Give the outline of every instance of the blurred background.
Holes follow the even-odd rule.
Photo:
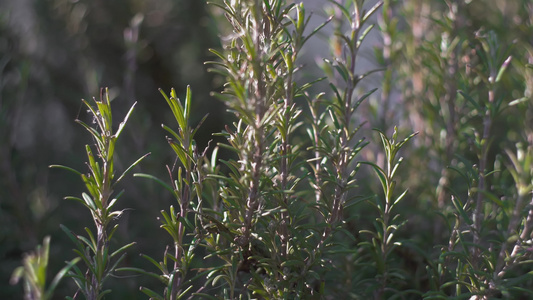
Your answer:
[[[136,172],[148,172],[166,180],[165,164],[174,163],[160,123],[174,126],[175,122],[158,88],[169,92],[172,86],[182,98],[187,85],[191,85],[194,97],[193,111],[197,122],[208,112],[210,121],[203,126],[198,137],[200,147],[205,147],[212,133],[223,129],[223,104],[208,95],[222,84],[207,72],[204,63],[209,57],[208,49],[220,47],[216,25],[206,10],[205,0],[119,0],[115,1],[85,0],[0,0],[0,295],[0,299],[22,299],[22,287],[8,285],[10,274],[21,263],[22,254],[40,244],[45,235],[52,235],[50,276],[59,270],[63,262],[73,257],[72,245],[58,226],[63,223],[77,233],[90,224],[89,213],[76,203],[62,199],[67,195],[79,196],[83,188],[80,178],[62,170],[47,168],[52,164],[66,165],[85,172],[84,144],[93,144],[86,131],[73,121],[77,118],[90,123],[81,99],[99,98],[100,87],[108,87],[112,100],[115,120],[119,122],[135,101],[137,106],[118,144],[119,160],[118,169],[122,170],[145,153],[152,152],[151,156]],[[155,218],[170,205],[170,197],[146,180],[132,178],[123,188],[127,191],[121,200],[120,208],[132,208],[120,221],[122,231],[116,243],[122,244],[137,240],[137,250],[160,258],[168,241]],[[119,283],[131,282],[133,286],[117,292],[141,296],[133,279]],[[69,295],[74,289],[62,286],[69,291],[58,290],[57,295]],[[137,254],[131,254],[127,259],[136,260]],[[144,243],[145,236],[150,236],[150,242]]]

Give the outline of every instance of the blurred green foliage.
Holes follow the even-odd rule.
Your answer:
[[[188,84],[195,89],[194,117],[196,121],[209,112],[211,122],[203,127],[197,140],[204,147],[211,138],[211,132],[221,131],[223,105],[208,97],[211,91],[219,88],[203,64],[208,55],[208,48],[218,47],[217,28],[208,14],[205,2],[196,0],[123,0],[117,1],[63,0],[21,1],[0,1],[0,140],[0,299],[20,299],[21,287],[8,285],[9,276],[21,260],[22,253],[32,249],[47,234],[52,234],[51,257],[50,269],[56,272],[72,253],[65,235],[59,231],[58,224],[67,224],[73,231],[82,232],[81,226],[89,222],[88,216],[74,203],[61,199],[67,195],[77,195],[82,186],[76,177],[53,169],[49,170],[47,165],[59,163],[82,170],[85,153],[82,145],[92,143],[79,126],[73,126],[76,117],[90,124],[91,120],[80,99],[99,95],[100,87],[109,87],[114,109],[115,119],[120,120],[136,100],[139,104],[124,133],[125,138],[119,154],[118,168],[147,152],[152,152],[158,160],[148,160],[143,166],[155,174],[165,174],[164,164],[173,164],[173,158],[162,141],[165,135],[159,124],[170,121],[173,116],[159,96],[158,87],[168,91],[172,85],[178,87],[178,93]],[[158,246],[152,233],[161,234],[154,220],[161,206],[167,206],[169,196],[154,187],[142,190],[136,187],[138,181],[130,180],[124,196],[127,200],[120,208],[133,208],[123,218],[122,235],[126,242],[134,239],[139,242],[139,251],[149,252]],[[125,293],[136,294],[138,288],[124,287]],[[128,259],[135,260],[137,256],[131,255]]]

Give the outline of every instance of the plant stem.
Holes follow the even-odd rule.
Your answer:
[[[473,229],[473,242],[478,245],[480,241],[481,223],[483,216],[483,202],[484,198],[483,193],[486,188],[486,172],[489,146],[490,132],[492,121],[491,110],[487,108],[485,114],[483,121],[483,130],[481,142],[481,146],[479,162],[479,179],[477,193],[477,198],[475,204],[475,208],[473,216],[474,220]],[[489,105],[494,103],[495,92],[492,85],[488,92],[488,99]]]
[[[291,109],[293,102],[293,84],[292,80],[293,76],[293,70],[290,66],[287,71],[288,72],[285,89],[286,93],[283,106],[283,121],[285,125],[282,127],[286,129],[283,135],[281,146],[281,165],[280,170],[281,174],[281,187],[284,207],[286,210],[281,213],[281,226],[280,230],[281,248],[281,256],[286,258],[289,253],[289,247],[288,243],[289,239],[287,226],[289,225],[288,205],[289,205],[288,195],[286,193],[289,174],[289,155],[291,154],[290,143],[290,129]],[[295,53],[294,56],[287,58],[293,61],[293,57],[297,57]]]
[[[263,62],[264,45],[261,41],[261,37],[268,38],[270,33],[265,30],[267,28],[265,20],[262,17],[263,5],[261,1],[255,0],[254,7],[251,8],[254,19],[252,33],[252,38],[257,48],[255,52],[256,56],[251,63],[254,77],[251,84],[252,90],[250,102],[251,106],[255,108],[255,121],[250,128],[250,139],[252,143],[252,150],[251,169],[252,177],[250,183],[243,229],[243,246],[249,243],[253,217],[259,205],[259,187],[263,164],[264,131],[262,121],[265,111],[266,86]]]
[[[443,107],[444,105],[449,116],[445,119],[446,129],[446,135],[444,149],[444,164],[450,164],[454,154],[455,142],[457,138],[456,133],[456,128],[457,124],[456,117],[456,104],[457,86],[456,79],[458,67],[458,63],[457,58],[459,49],[457,46],[453,49],[442,49],[447,52],[447,58],[445,61],[445,80],[444,84],[445,92]],[[447,190],[450,179],[450,170],[444,165],[437,189],[437,204],[440,209],[444,208],[445,204],[449,197]],[[449,3],[447,0],[448,10],[448,18],[453,22],[447,35],[448,43],[452,43],[452,40],[457,37],[460,24],[459,15],[456,13],[461,10],[458,3]],[[436,232],[440,234],[440,230]]]
[[[357,2],[353,4],[354,9],[353,22],[351,22],[351,42],[354,44],[350,47],[350,63],[349,67],[350,73],[350,77],[347,82],[344,95],[344,111],[342,116],[344,127],[341,131],[340,144],[338,148],[339,157],[336,164],[337,182],[335,189],[332,210],[332,212],[328,220],[328,224],[333,225],[337,223],[341,218],[342,206],[345,203],[347,195],[346,187],[348,174],[347,175],[348,166],[350,162],[349,157],[350,148],[348,134],[352,131],[350,127],[351,119],[353,115],[352,100],[355,89],[356,82],[355,73],[356,61],[359,48],[358,42],[360,30],[360,23],[361,19],[359,3]],[[329,226],[324,233],[324,238],[328,237],[331,230]]]
[[[525,195],[520,194],[517,199],[513,211],[506,233],[504,242],[502,243],[494,273],[496,277],[501,277],[504,275],[506,267],[505,265],[505,261],[508,245],[509,247],[509,239],[513,233],[516,230],[520,220],[521,220],[520,214],[522,209],[522,204],[525,199]],[[523,231],[520,237],[516,242],[511,255],[511,259],[515,258],[514,257],[515,251],[517,252],[521,246],[522,236],[524,232]],[[527,220],[524,229],[525,231],[527,224]]]

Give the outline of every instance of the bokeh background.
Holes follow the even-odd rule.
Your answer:
[[[203,62],[209,59],[208,48],[220,48],[217,27],[207,11],[205,1],[191,0],[120,0],[116,1],[56,0],[0,0],[0,299],[22,299],[22,285],[10,286],[8,282],[12,271],[21,261],[22,254],[40,244],[45,235],[52,235],[51,263],[49,276],[58,271],[63,261],[73,258],[72,246],[58,227],[63,223],[77,233],[90,224],[89,214],[80,205],[62,199],[68,195],[79,195],[83,188],[79,178],[61,170],[47,168],[52,164],[61,164],[85,171],[84,145],[93,143],[82,127],[75,124],[75,118],[90,122],[80,99],[99,98],[101,87],[109,87],[116,121],[120,121],[134,102],[138,104],[119,143],[119,169],[124,168],[147,152],[153,153],[136,172],[149,172],[165,179],[165,165],[174,163],[160,123],[174,125],[166,103],[159,93],[158,87],[168,92],[172,86],[183,96],[187,84],[193,88],[196,122],[208,112],[210,121],[202,127],[198,143],[205,146],[211,137],[210,133],[222,130],[224,106],[208,94],[220,88],[221,82],[208,73]],[[121,200],[120,208],[131,208],[120,221],[121,234],[116,243],[138,241],[137,251],[160,257],[168,240],[160,230],[156,218],[161,210],[170,206],[170,197],[143,179],[132,179],[122,187],[127,191]],[[117,298],[129,293],[134,297],[141,297],[135,282],[136,278],[120,282],[132,285],[118,290]],[[71,293],[59,290],[56,295],[67,295]],[[136,254],[127,259],[137,260]]]

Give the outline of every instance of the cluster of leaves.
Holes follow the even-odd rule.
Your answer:
[[[60,163],[81,171],[85,169],[86,150],[79,145],[91,144],[90,136],[78,132],[79,127],[71,125],[75,117],[85,120],[87,114],[80,99],[98,95],[101,86],[108,86],[115,119],[120,122],[134,101],[139,99],[134,114],[129,120],[117,147],[117,169],[122,170],[121,162],[132,162],[146,152],[152,152],[163,161],[170,160],[171,151],[166,151],[166,144],[160,142],[158,123],[170,121],[172,116],[164,101],[157,101],[157,89],[176,86],[178,93],[184,93],[186,85],[190,84],[196,91],[193,109],[200,114],[223,111],[223,104],[209,98],[209,91],[219,86],[202,66],[209,55],[205,49],[219,46],[214,20],[209,20],[206,1],[190,0],[142,0],[93,1],[50,0],[23,3],[18,0],[0,1],[0,173],[3,179],[0,183],[0,280],[0,299],[22,299],[20,287],[8,285],[10,275],[20,262],[24,253],[43,241],[44,236],[51,235],[51,253],[67,252],[71,241],[56,224],[60,223],[80,234],[90,221],[90,216],[74,202],[61,200],[66,195],[82,196],[80,192],[84,187],[78,176],[54,169],[49,169],[47,165]],[[160,246],[155,243],[147,243],[147,236],[162,239],[164,234],[146,226],[165,203],[165,191],[155,189],[148,192],[146,186],[139,186],[136,180],[123,180],[119,187],[124,188],[126,201],[119,200],[115,209],[131,208],[136,221],[120,227],[121,235],[114,235],[124,244],[133,240],[126,235],[132,234],[144,252],[154,253]],[[221,131],[224,114],[211,114],[210,121],[204,125],[198,140],[201,145],[211,138],[205,132]],[[159,160],[146,160],[142,166],[161,178],[166,173]],[[117,297],[133,296],[138,291],[122,285],[114,290]],[[51,259],[49,268],[56,271],[62,268],[63,261]],[[61,284],[56,290],[58,294],[69,294],[70,287]],[[124,224],[129,219],[126,212],[120,221]],[[147,194],[158,203],[146,202]],[[143,209],[146,214],[135,214]]]
[[[100,101],[94,100],[96,107],[91,106],[88,102],[82,101],[92,114],[96,129],[80,120],[76,120],[91,134],[96,146],[96,156],[89,145],[86,146],[89,174],[84,174],[68,167],[54,165],[50,167],[64,168],[80,176],[86,187],[88,193],[83,193],[82,198],[74,197],[65,197],[79,202],[90,211],[96,230],[96,234],[86,226],[87,237],[73,233],[65,226],[60,226],[76,246],[74,251],[85,264],[87,268],[86,272],[75,265],[70,275],[74,279],[79,291],[88,299],[100,299],[111,290],[104,290],[103,283],[114,272],[118,265],[125,257],[124,251],[136,243],[126,244],[113,252],[110,248],[110,242],[118,227],[117,223],[110,229],[110,225],[121,216],[122,212],[113,209],[122,193],[114,194],[115,187],[133,167],[148,155],[142,157],[125,170],[119,177],[115,178],[114,158],[116,141],[123,130],[130,115],[133,111],[134,105],[114,133],[111,108],[108,91],[102,91]]]
[[[57,273],[48,287],[46,279],[50,252],[50,237],[46,236],[43,241],[43,244],[38,246],[34,252],[25,254],[23,265],[14,270],[10,283],[13,284],[17,284],[22,278],[23,280],[24,294],[27,299],[39,299],[46,300],[51,299],[55,289],[59,283],[67,273],[80,259],[79,257],[73,259]]]
[[[531,11],[531,5],[523,1],[513,1],[516,11],[509,15],[498,12],[481,28],[476,22],[475,13],[480,5],[446,1],[441,5],[426,3],[419,8],[417,2],[395,3],[391,1],[388,13],[382,19],[382,27],[386,28],[392,45],[406,50],[381,62],[397,69],[395,81],[400,87],[411,125],[421,132],[421,142],[411,155],[419,155],[420,159],[409,169],[422,168],[423,172],[412,172],[413,184],[422,197],[417,202],[424,207],[433,209],[442,217],[426,225],[432,228],[437,251],[422,251],[428,261],[428,278],[430,289],[424,296],[429,298],[468,297],[483,299],[494,297],[525,297],[531,293],[525,288],[532,282],[526,266],[530,264],[530,253],[528,247],[531,231],[528,219],[530,214],[532,169],[529,164],[532,143],[530,115],[531,111],[531,95],[527,87],[530,76],[531,44],[520,35],[531,31],[531,20],[522,15],[522,11]],[[512,36],[500,31],[510,17],[522,24]],[[406,17],[410,30],[399,30],[398,17],[402,14]],[[431,238],[426,237],[420,241],[426,245]]]

